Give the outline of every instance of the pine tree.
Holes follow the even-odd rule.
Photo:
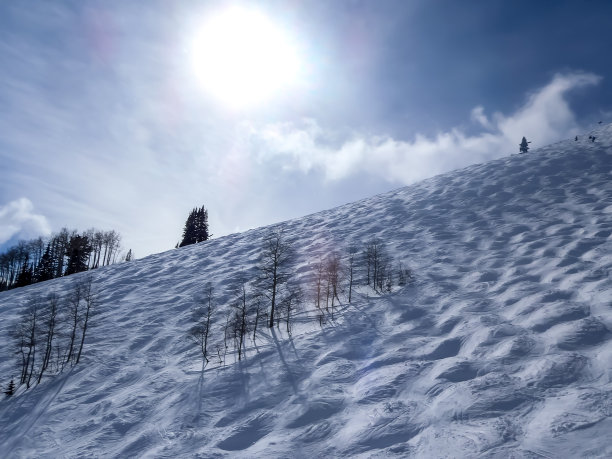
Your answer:
[[[68,252],[68,261],[65,274],[66,275],[72,274],[85,271],[88,269],[88,261],[91,250],[91,246],[86,235],[80,236],[82,235],[74,234],[70,239],[67,250]]]
[[[181,242],[179,243],[179,247],[184,247],[182,246],[190,245],[195,243],[195,229],[196,209],[193,209],[187,218],[183,232],[183,236]]]
[[[29,262],[29,256],[27,253],[21,269],[14,286],[17,287],[21,287],[29,285],[33,283],[33,270]]]
[[[55,273],[53,258],[51,254],[51,248],[50,243],[48,243],[45,252],[42,257],[35,271],[35,278],[36,282],[40,282],[52,279],[54,278],[54,271]]]
[[[208,232],[208,213],[204,206],[200,208],[194,208],[190,213],[185,224],[182,241],[180,242],[179,247],[182,247],[200,242],[206,241],[210,236]]]
[[[525,137],[523,137],[521,142],[519,145],[520,149],[520,153],[527,153],[529,149],[529,148],[528,144],[532,142],[528,142]]]
[[[9,397],[13,395],[15,390],[15,384],[13,379],[12,378],[4,393],[7,397]]]

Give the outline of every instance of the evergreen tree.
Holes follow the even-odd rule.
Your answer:
[[[91,250],[91,246],[86,235],[80,235],[76,234],[71,236],[67,249],[68,259],[65,275],[68,275],[88,270],[88,261]]]
[[[33,270],[29,262],[29,256],[27,253],[20,272],[15,283],[14,287],[21,287],[29,285],[33,283]]]
[[[180,242],[179,247],[183,247],[189,245],[208,240],[209,236],[208,229],[208,213],[204,206],[200,208],[194,208],[190,213],[185,224],[182,241]]]
[[[15,390],[15,384],[13,379],[12,378],[7,388],[4,392],[7,397],[9,397],[13,395]]]
[[[520,153],[527,153],[529,149],[529,148],[528,144],[532,142],[528,142],[525,137],[523,137],[521,142],[519,145],[520,149]]]
[[[51,248],[50,243],[48,243],[45,252],[42,257],[35,271],[35,281],[40,282],[52,279],[54,278],[54,273],[55,271],[53,258],[51,254]]]

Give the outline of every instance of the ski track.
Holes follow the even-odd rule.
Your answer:
[[[213,282],[221,309],[230,301],[227,287],[242,274],[253,274],[266,227],[92,271],[101,301],[86,343],[82,363],[62,375],[45,378],[42,384],[0,402],[0,456],[5,457],[487,457],[611,457],[612,399],[612,125],[595,131],[597,142],[567,140],[541,149],[441,175],[404,188],[285,223],[286,233],[295,240],[299,258],[298,274],[306,276],[314,263],[332,250],[379,237],[395,257],[414,269],[415,282],[384,296],[359,286],[350,305],[343,301],[322,329],[310,304],[297,317],[293,336],[263,328],[241,363],[231,353],[224,368],[213,362],[203,371],[196,350],[186,338],[191,311],[206,282]],[[4,385],[15,372],[7,344],[9,329],[31,292],[67,291],[79,274],[0,294],[0,374]]]

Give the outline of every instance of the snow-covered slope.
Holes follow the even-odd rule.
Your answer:
[[[213,283],[225,308],[228,283],[255,266],[266,228],[258,229],[95,271],[92,275],[101,300],[82,363],[70,370],[0,403],[0,456],[5,457],[286,457],[390,456],[443,457],[612,457],[612,183],[612,126],[596,131],[597,142],[568,140],[537,150],[446,174],[382,195],[285,223],[287,234],[295,239],[302,277],[325,252],[376,236],[385,242],[394,256],[412,266],[417,281],[381,296],[363,287],[323,329],[304,312],[291,340],[280,330],[263,330],[241,363],[229,356],[227,367],[201,369],[197,351],[185,337],[194,300],[208,281]],[[67,291],[78,275],[0,294],[0,376],[4,385],[15,372],[6,344],[8,331],[29,293],[52,290]]]

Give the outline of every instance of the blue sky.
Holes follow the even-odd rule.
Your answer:
[[[232,110],[203,89],[193,70],[193,40],[207,19],[228,6],[228,2],[173,1],[1,2],[0,7],[0,246],[67,227],[113,229],[121,232],[125,249],[132,248],[138,257],[174,247],[190,208],[204,204],[209,210],[210,228],[215,237],[311,213],[401,186],[452,169],[518,152],[519,139],[525,134],[535,147],[570,137],[593,127],[599,121],[612,122],[612,61],[606,57],[612,47],[612,3],[605,1],[345,1],[264,1],[247,3],[285,31],[301,62],[299,76],[258,105]]]

